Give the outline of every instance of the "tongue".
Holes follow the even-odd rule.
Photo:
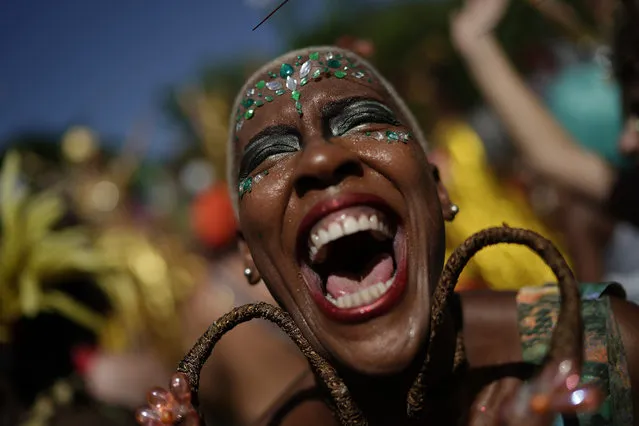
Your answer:
[[[330,274],[327,280],[326,286],[327,292],[334,298],[338,298],[346,294],[354,293],[364,287],[369,287],[381,282],[382,283],[386,282],[392,277],[393,271],[393,258],[388,254],[383,254],[376,258],[367,269],[370,271],[367,275],[360,280],[356,278],[335,274]]]

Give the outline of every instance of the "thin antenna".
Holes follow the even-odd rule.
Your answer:
[[[273,15],[282,7],[287,3],[288,3],[289,0],[284,0],[282,3],[267,16],[258,24],[251,30],[254,31],[270,18]]]

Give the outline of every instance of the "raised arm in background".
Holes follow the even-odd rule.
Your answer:
[[[454,44],[466,63],[468,69],[488,103],[496,112],[504,124],[524,158],[534,170],[569,191],[575,191],[595,202],[604,202],[609,198],[617,173],[601,158],[581,148],[550,114],[536,95],[527,85],[509,61],[492,31],[502,18],[508,5],[508,0],[466,0],[464,8],[453,16],[451,22],[451,36]]]

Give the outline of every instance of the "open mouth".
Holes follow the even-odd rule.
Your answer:
[[[302,274],[320,308],[333,318],[343,320],[357,320],[382,313],[395,304],[403,292],[405,285],[405,239],[396,215],[384,205],[369,202],[355,205],[343,205],[332,203],[330,210],[316,216],[316,220],[299,234],[299,249]]]

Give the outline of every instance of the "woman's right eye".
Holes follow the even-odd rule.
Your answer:
[[[239,179],[244,179],[265,161],[284,154],[293,153],[300,150],[300,146],[298,138],[292,135],[278,136],[277,139],[267,138],[261,141],[257,141],[247,148],[241,162]]]

